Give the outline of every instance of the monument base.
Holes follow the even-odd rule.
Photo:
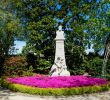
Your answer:
[[[70,73],[67,69],[67,67],[64,63],[63,65],[63,60],[59,57],[58,56],[57,60],[53,65],[50,72],[51,74],[51,76],[70,76]]]
[[[57,71],[53,72],[51,76],[70,76],[70,72],[65,69],[60,73],[58,72],[60,71]]]

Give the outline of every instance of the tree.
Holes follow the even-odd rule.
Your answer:
[[[95,51],[99,51],[101,47],[105,47],[101,44],[103,44],[106,37],[109,30],[108,26],[107,21],[106,21],[108,17],[106,16],[107,12],[106,13],[104,5],[106,6],[108,2],[109,1],[106,2],[98,0],[51,0],[51,2],[48,0],[13,0],[12,3],[13,3],[15,8],[13,8],[21,20],[24,31],[23,35],[26,40],[27,43],[25,49],[24,47],[24,52],[30,52],[28,51],[35,53],[39,56],[41,55],[39,54],[43,54],[46,60],[50,57],[48,56],[54,56],[54,50],[55,44],[53,40],[54,40],[55,36],[55,32],[59,24],[62,24],[65,32],[65,36],[66,40],[65,43],[66,55],[68,55],[67,60],[68,65],[72,70],[83,63],[85,52],[85,48],[88,48],[92,45],[90,44],[94,45]],[[99,40],[101,40],[100,42],[99,44]]]
[[[69,58],[67,58],[69,63],[67,64],[70,66],[80,66],[80,63],[83,62],[83,56],[85,53],[85,46],[86,46],[90,43],[88,39],[87,41],[87,34],[83,31],[88,29],[85,28],[85,27],[88,21],[87,17],[93,15],[91,14],[92,10],[96,11],[97,10],[92,8],[94,8],[94,5],[97,9],[97,5],[99,5],[100,4],[96,2],[98,1],[82,0],[73,0],[75,1],[69,0],[52,0],[51,2],[48,0],[28,0],[14,0],[13,3],[15,4],[17,15],[21,18],[22,24],[25,30],[24,31],[24,36],[27,36],[27,44],[25,49],[23,50],[28,52],[31,51],[35,53],[39,56],[40,54],[44,54],[44,57],[46,57],[46,59],[50,56],[54,56],[54,45],[53,39],[55,38],[55,34],[56,28],[60,24],[62,24],[65,32],[65,36],[66,40],[65,42],[66,46],[65,47],[66,51],[66,55],[69,55]]]
[[[88,49],[88,45],[91,44],[91,40],[90,42],[91,36],[89,40],[88,35],[90,36],[90,35],[86,33],[88,29],[89,28],[85,27],[89,25],[88,20],[90,20],[90,18],[94,19],[95,16],[93,12],[97,12],[98,4],[99,6],[100,2],[92,0],[76,0],[78,1],[74,0],[73,1],[71,0],[61,0],[63,1],[59,1],[58,3],[61,7],[57,12],[56,16],[57,15],[58,15],[57,18],[62,19],[63,19],[63,21],[62,23],[64,27],[66,40],[66,54],[68,55],[67,60],[68,65],[70,66],[69,68],[73,70],[77,69],[75,68],[82,69],[81,64],[82,63],[83,63],[85,52],[85,48],[87,47]],[[92,25],[89,27],[92,28]]]
[[[10,6],[10,2],[9,0],[5,1],[7,0],[1,0],[0,3],[0,71],[4,70],[3,69],[3,67],[4,61],[6,56],[8,56],[10,48],[14,45],[14,41],[15,39],[18,35],[18,33],[17,33],[19,29],[18,30],[19,26],[19,21],[14,14],[13,12],[12,14],[12,11],[10,7],[11,5]]]
[[[105,1],[99,2],[97,6],[93,8],[98,10],[92,11],[93,12],[89,15],[91,15],[88,21],[87,22],[86,29],[88,30],[86,31],[88,35],[88,40],[92,41],[91,42],[92,45],[93,43],[95,51],[98,52],[106,47],[104,46],[106,42],[107,38],[109,35],[109,30],[110,32],[109,25],[109,11],[110,9],[108,3],[109,5],[109,1],[107,0],[106,1],[105,3]]]
[[[110,25],[110,6],[109,8],[110,1],[108,0],[104,0],[106,1],[99,1],[98,7],[96,7],[94,8],[98,10],[95,10],[88,21],[87,26],[86,24],[87,30],[88,38],[91,42],[91,45],[92,43],[95,51],[95,52],[99,52],[100,53],[104,51],[103,56],[104,54],[104,58],[102,66],[102,75],[104,78],[106,74],[106,70],[109,54],[110,56],[110,49],[109,51],[110,47],[110,27],[109,29]],[[92,17],[95,16],[95,18]]]
[[[53,47],[52,46],[53,41],[52,43],[52,41],[54,37],[54,31],[55,23],[56,23],[52,16],[53,11],[50,10],[52,5],[53,5],[53,2],[47,3],[49,2],[37,0],[38,1],[34,0],[29,1],[23,0],[22,1],[18,0],[16,3],[16,1],[14,2],[15,4],[18,8],[18,13],[21,12],[20,15],[19,15],[22,21],[25,28],[26,36],[28,37],[27,40],[27,44],[26,48],[29,48],[30,51],[34,51],[33,52],[38,54],[39,55],[43,53],[45,56],[47,53],[49,49],[50,53],[51,53]]]

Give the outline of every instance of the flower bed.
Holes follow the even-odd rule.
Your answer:
[[[105,84],[107,84],[107,81],[104,79],[99,78],[95,78],[83,76],[61,76],[57,77],[41,76],[32,76],[28,77],[23,77],[9,78],[7,79],[8,81],[9,82],[17,84],[19,84],[33,87],[44,88],[67,88],[78,87],[91,86],[95,86],[93,85],[99,86]]]
[[[41,95],[61,95],[59,96],[64,95],[75,95],[87,93],[91,93],[105,91],[109,90],[109,83],[104,79],[99,78],[95,78],[83,76],[75,76],[65,77],[67,76],[63,77],[54,77],[44,76],[40,76],[36,75],[38,76],[22,77],[10,78],[4,79],[0,82],[1,86],[9,89],[14,91],[18,91],[24,93],[34,94]]]

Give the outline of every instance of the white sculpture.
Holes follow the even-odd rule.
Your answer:
[[[62,27],[61,24],[58,28],[59,31],[62,31]]]
[[[55,41],[56,39],[56,46],[55,57],[55,61],[53,62],[55,62],[52,67],[50,72],[52,75],[53,76],[70,76],[70,72],[68,71],[67,70],[66,62],[65,59],[64,44],[64,39],[65,41],[64,35],[64,31],[62,31],[62,26],[59,26],[59,30],[56,32],[56,36]]]
[[[68,66],[64,65],[63,58],[62,60],[59,56],[57,59],[57,60],[53,65],[51,69],[50,73],[52,73],[52,76],[70,76],[70,72],[68,70],[67,72],[67,67]]]
[[[64,39],[64,31],[62,31],[62,26],[59,26],[59,29],[56,33],[56,39]]]

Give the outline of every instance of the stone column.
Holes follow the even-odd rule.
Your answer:
[[[65,41],[64,35],[64,31],[62,31],[62,26],[59,26],[59,30],[57,31],[56,32],[56,39],[55,37],[56,44],[55,57],[55,61],[53,62],[56,62],[58,57],[62,58],[63,60],[64,65],[66,66],[65,54],[64,47],[64,39]]]

